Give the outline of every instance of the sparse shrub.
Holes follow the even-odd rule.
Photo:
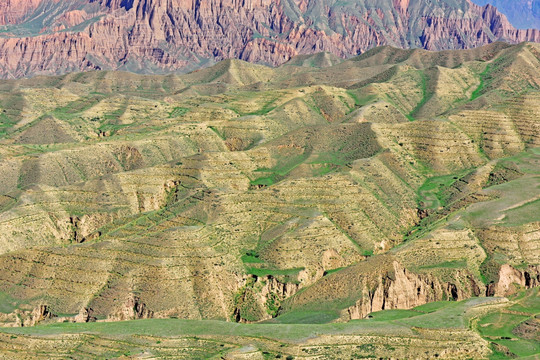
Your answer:
[[[276,294],[272,293],[270,293],[268,298],[266,302],[266,308],[267,313],[273,317],[276,317],[278,314],[281,306],[280,305],[280,301]]]

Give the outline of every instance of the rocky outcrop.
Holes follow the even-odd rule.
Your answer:
[[[248,323],[267,320],[277,316],[283,301],[298,292],[300,288],[300,284],[295,282],[282,282],[272,276],[259,277],[252,275],[247,278],[244,286],[237,293],[234,300],[234,308],[232,318],[235,322]]]
[[[491,5],[480,7],[467,0],[460,0],[451,5],[445,1],[419,1],[411,3],[407,0],[385,0],[378,2],[356,1],[338,5],[323,0],[287,1],[253,0],[240,2],[231,0],[100,0],[69,0],[57,3],[53,0],[33,0],[29,1],[12,1],[0,6],[0,14],[5,14],[0,23],[9,24],[0,38],[0,75],[7,78],[95,69],[125,69],[144,72],[188,71],[199,67],[209,59],[218,60],[236,58],[248,61],[275,65],[284,63],[295,55],[327,51],[342,57],[352,56],[379,45],[390,45],[404,48],[417,47],[433,50],[470,48],[501,40],[512,42],[540,41],[540,32],[536,30],[517,30]],[[28,14],[42,2],[47,1],[47,14],[39,31],[27,37],[20,37],[12,24],[24,23]]]
[[[94,316],[93,317],[93,312],[94,312],[92,308],[82,308],[79,313],[73,318],[73,322],[77,323],[81,323],[94,322],[98,319]]]
[[[462,288],[453,283],[442,282],[434,276],[422,274],[416,274],[407,270],[399,263],[396,260],[393,264],[394,272],[381,274],[375,282],[371,281],[365,281],[362,297],[352,306],[343,311],[342,318],[349,320],[365,318],[369,313],[389,309],[410,309],[431,302],[446,300],[462,300],[469,297],[481,295],[480,289],[474,281],[469,281],[467,288]],[[470,279],[465,273],[459,278]]]
[[[540,266],[533,266],[531,265],[522,270],[518,270],[510,265],[506,264],[500,267],[498,282],[489,285],[486,291],[486,296],[506,296],[514,294],[518,289],[518,287],[529,289],[535,287],[540,286]]]
[[[66,235],[65,238],[71,242],[81,243],[97,239],[102,234],[97,229],[112,220],[111,216],[107,214],[89,214],[91,215],[75,216],[69,217],[69,230]]]
[[[363,278],[361,296],[354,305],[342,310],[340,320],[344,321],[367,318],[371,312],[393,309],[409,309],[432,302],[448,300],[458,301],[481,295],[503,297],[511,295],[520,289],[527,289],[540,286],[540,267],[532,265],[520,271],[509,265],[503,265],[499,272],[499,281],[485,287],[467,273],[458,272],[455,276],[456,282],[444,282],[430,274],[417,274],[406,269],[398,262],[394,261],[391,270],[381,272],[375,279],[368,276]],[[294,297],[302,287],[298,282],[285,282],[272,276],[259,277],[251,275],[246,278],[244,284],[235,295],[232,321],[250,323],[271,319],[279,314],[284,301]],[[34,326],[45,321],[82,323],[100,321],[119,321],[169,317],[171,314],[154,314],[138,296],[130,295],[124,303],[103,320],[97,320],[92,308],[82,308],[77,315],[69,317],[59,317],[51,312],[47,305],[40,305],[31,310],[17,310],[9,314],[0,314],[0,326],[7,327]]]
[[[45,321],[61,323],[69,322],[74,323],[84,323],[97,321],[97,318],[93,314],[93,309],[89,308],[82,308],[76,316],[58,316],[53,313],[48,305],[38,305],[32,310],[27,310],[17,309],[11,313],[0,313],[0,327],[28,327],[35,326]]]
[[[17,309],[13,312],[8,314],[0,313],[0,327],[26,327],[35,326],[45,321],[59,323],[79,323],[96,322],[98,317],[93,316],[94,312],[92,308],[82,308],[76,316],[58,316],[52,313],[48,305],[40,305],[31,310],[25,310]]]
[[[131,295],[116,311],[108,315],[107,321],[121,321],[143,319],[148,319],[153,317],[154,312],[147,308],[146,304],[141,301],[139,297]]]
[[[26,16],[38,7],[44,0],[8,0],[0,2],[0,25],[3,25],[17,23],[22,20]]]
[[[56,315],[52,313],[47,305],[39,305],[33,309],[30,313],[26,313],[22,312],[19,317],[25,317],[22,321],[21,326],[27,327],[36,325],[46,320],[56,317]]]
[[[423,274],[416,274],[407,270],[397,262],[393,262],[394,272],[381,274],[376,281],[365,281],[362,296],[355,304],[342,312],[342,319],[363,319],[372,312],[391,309],[410,309],[431,302],[446,300],[463,300],[471,297],[483,295],[485,290],[485,295],[505,297],[514,294],[519,288],[526,289],[540,286],[540,268],[536,266],[530,266],[523,270],[518,270],[507,264],[501,267],[499,273],[499,281],[486,287],[464,272],[456,274],[456,283],[442,282],[434,276]]]

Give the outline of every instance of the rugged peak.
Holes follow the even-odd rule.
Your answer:
[[[100,3],[104,6],[109,8],[115,10],[122,8],[129,10],[134,7],[133,6],[134,2],[136,2],[136,0],[100,0]]]
[[[540,28],[540,1],[536,0],[515,0],[511,1],[505,0],[473,0],[473,2],[479,5],[485,5],[490,4],[506,15],[512,25],[520,29],[535,28]]]
[[[406,13],[408,9],[410,1],[411,0],[394,0],[394,7],[399,10],[403,13]]]

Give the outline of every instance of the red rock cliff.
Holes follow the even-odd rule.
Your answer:
[[[540,41],[540,32],[536,30],[515,30],[493,6],[480,7],[467,0],[460,0],[456,6],[441,0],[431,1],[383,0],[372,6],[366,1],[347,1],[332,5],[326,0],[297,0],[293,2],[277,0],[121,0],[9,0],[0,4],[0,24],[4,24],[0,39],[0,77],[15,77],[94,69],[124,69],[143,72],[188,71],[201,66],[209,59],[213,61],[228,58],[237,58],[253,62],[278,65],[296,55],[327,51],[342,57],[352,56],[378,45],[391,45],[404,48],[419,47],[431,50],[471,48],[499,40],[513,42]],[[29,34],[24,25],[38,6],[49,13],[38,32]]]

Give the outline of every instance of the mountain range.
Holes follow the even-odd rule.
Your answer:
[[[4,0],[0,2],[0,176],[0,359],[225,359],[229,360],[314,359],[537,359],[540,348],[540,33],[539,29],[516,29],[493,4],[460,0]],[[519,28],[535,22],[537,2],[533,1],[495,2]]]
[[[0,3],[0,75],[5,78],[16,78],[42,74],[57,74],[85,70],[125,70],[144,73],[186,72],[210,65],[222,59],[234,58],[260,64],[279,65],[298,55],[327,51],[343,59],[354,56],[376,46],[389,45],[401,48],[421,48],[429,50],[462,49],[472,48],[501,40],[513,43],[525,41],[540,41],[540,30],[516,30],[495,7],[488,5],[481,7],[467,0],[362,0],[346,1],[324,0],[105,0],[11,0]]]

